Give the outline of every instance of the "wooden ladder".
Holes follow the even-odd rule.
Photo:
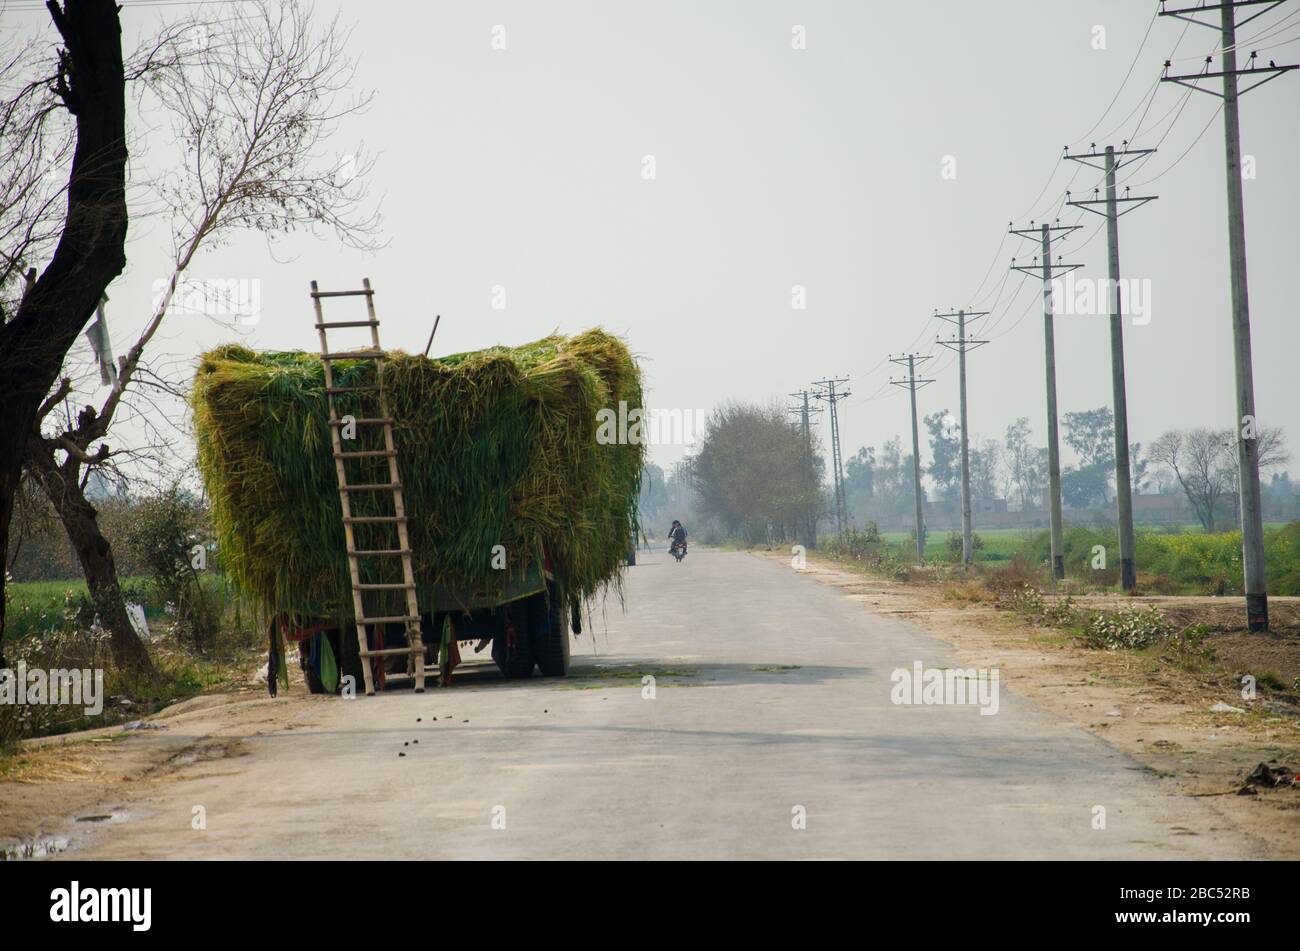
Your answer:
[[[369,278],[365,278],[362,290],[320,291],[314,279],[310,284],[323,366],[333,454],[337,476],[352,589],[356,631],[366,696],[375,692],[371,658],[407,654],[407,673],[413,677],[415,692],[424,692],[424,653],[404,499],[393,432],[393,421],[381,382],[385,354],[380,345],[376,313]],[[368,319],[325,322],[321,300],[327,298],[364,296]],[[374,361],[374,382],[366,385],[335,386],[333,362],[344,360]],[[362,583],[361,559],[402,559],[402,582]],[[342,430],[351,421],[358,431],[363,427],[380,427],[383,434],[383,449],[344,450]],[[363,349],[331,351],[327,339],[327,330],[365,327],[370,330],[371,346]],[[391,493],[393,514],[353,517],[350,497],[364,493]],[[408,645],[400,648],[371,649],[366,629],[371,626],[381,635],[383,625],[400,622],[405,624]],[[405,613],[369,615],[365,606],[366,594],[403,590]],[[391,526],[396,529],[396,543],[374,543],[372,548],[357,547],[355,525]],[[375,459],[387,460],[388,482],[372,477],[349,482],[348,462],[360,465]],[[354,396],[362,403],[364,393],[373,395],[374,413],[363,413],[359,407],[345,419],[339,415],[336,398]]]

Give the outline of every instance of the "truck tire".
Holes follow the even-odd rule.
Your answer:
[[[508,679],[530,678],[535,664],[531,631],[529,604],[532,598],[504,606],[501,612],[499,625],[492,642],[492,657],[503,675]],[[512,644],[506,629],[507,619],[514,625],[514,636]]]
[[[565,600],[558,590],[552,587],[546,592],[529,599],[530,611],[530,630],[532,634],[534,656],[542,675],[548,677],[562,677],[567,675],[570,659],[569,611]]]

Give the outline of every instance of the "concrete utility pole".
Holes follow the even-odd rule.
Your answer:
[[[1048,501],[1053,577],[1058,580],[1064,579],[1063,528],[1061,493],[1061,473],[1056,385],[1054,335],[1054,311],[1052,285],[1054,272],[1050,255],[1054,232],[1060,232],[1061,240],[1082,226],[1062,226],[1058,223],[1051,225],[1045,223],[1036,228],[1016,230],[1010,227],[1010,233],[1024,237],[1037,236],[1041,243],[1041,277],[1043,284],[1048,446],[1049,476],[1049,496]],[[1033,267],[1016,265],[1013,257],[1011,268],[1028,274],[1040,271],[1040,267],[1036,257]],[[1056,273],[1064,274],[1083,266],[1079,264],[1064,264],[1058,260]]]
[[[841,452],[838,424],[838,402],[850,395],[850,390],[836,391],[836,385],[849,382],[847,377],[817,381],[812,385],[823,388],[813,394],[814,398],[826,401],[829,406],[832,441],[832,459],[836,509],[837,531],[842,535],[848,526],[847,508],[843,480]]]
[[[1123,198],[1117,196],[1116,171],[1135,157],[1153,153],[1155,149],[1129,150],[1125,141],[1118,153],[1113,146],[1107,146],[1104,153],[1093,152],[1076,155],[1066,153],[1064,157],[1106,171],[1106,198],[1083,201],[1067,200],[1068,204],[1104,216],[1107,222],[1109,287],[1115,444],[1116,484],[1121,570],[1121,584],[1124,591],[1131,592],[1136,588],[1134,549],[1135,545],[1132,510],[1126,391],[1123,344],[1123,306],[1118,247],[1118,217],[1154,200],[1157,196],[1130,197],[1126,194]],[[1089,159],[1104,159],[1104,165],[1098,165]],[[1128,205],[1123,212],[1117,210],[1121,203]],[[1098,210],[1095,205],[1104,205],[1104,212]]]
[[[958,331],[957,339],[943,341],[936,337],[936,342],[957,352],[959,357],[961,489],[963,564],[970,564],[973,558],[972,515],[969,469],[966,354],[968,349],[974,349],[988,342],[984,340],[967,339],[966,334],[966,321],[986,316],[990,312],[968,312],[960,309],[955,313],[939,314],[936,308],[934,316],[956,324]]]
[[[1240,142],[1239,96],[1299,66],[1295,64],[1278,66],[1271,60],[1267,67],[1255,67],[1256,53],[1251,52],[1247,69],[1237,69],[1236,29],[1286,0],[1238,0],[1166,11],[1162,1],[1160,14],[1215,28],[1214,22],[1197,19],[1196,14],[1216,9],[1220,10],[1218,28],[1224,60],[1222,71],[1209,72],[1211,58],[1207,57],[1205,71],[1196,75],[1168,76],[1169,60],[1162,81],[1176,83],[1223,98],[1232,315],[1236,393],[1236,442],[1241,521],[1243,538],[1243,562],[1248,628],[1252,631],[1268,631],[1269,623],[1264,557],[1263,520],[1259,472],[1259,430],[1254,399]],[[1199,87],[1197,80],[1222,76],[1223,93]],[[1264,4],[1264,9],[1236,22],[1236,8]],[[1238,78],[1263,76],[1240,90]]]
[[[805,389],[788,395],[801,399],[801,405],[787,408],[789,412],[799,414],[801,422],[801,433],[804,446],[805,463],[810,473],[814,472],[811,429],[811,416],[821,412],[821,407],[811,407],[809,402],[810,396],[809,391]],[[816,547],[816,515],[813,515],[805,527],[805,548],[812,549]]]
[[[923,496],[921,482],[921,471],[919,457],[919,435],[916,396],[916,389],[934,381],[929,379],[917,379],[915,375],[915,367],[918,362],[924,362],[932,357],[909,354],[898,358],[890,357],[891,362],[908,367],[908,378],[898,380],[890,379],[890,383],[894,385],[906,386],[910,389],[912,424],[912,438],[914,469],[915,515],[916,552],[918,564],[924,564],[925,531],[923,509]]]

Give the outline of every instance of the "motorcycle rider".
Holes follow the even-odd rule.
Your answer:
[[[679,546],[685,551],[686,545],[687,532],[678,520],[674,520],[668,534],[671,543],[669,548],[670,553]]]

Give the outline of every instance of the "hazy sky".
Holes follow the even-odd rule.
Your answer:
[[[1120,229],[1123,276],[1150,282],[1150,322],[1126,327],[1130,425],[1134,440],[1149,441],[1167,428],[1229,425],[1234,418],[1222,123],[1218,98],[1155,82],[1174,47],[1178,72],[1195,72],[1217,44],[1218,32],[1154,16],[1155,0],[934,0],[930,2],[393,2],[344,0],[361,85],[377,93],[369,113],[348,121],[333,144],[344,155],[361,142],[380,154],[372,179],[390,245],[372,257],[344,250],[331,238],[293,240],[276,262],[255,234],[199,259],[194,276],[260,280],[262,317],[246,338],[254,347],[315,349],[307,282],[339,289],[374,282],[385,345],[420,351],[436,313],[443,315],[435,351],[447,353],[601,325],[623,335],[643,360],[650,406],[706,410],[722,399],[766,400],[830,375],[852,377],[841,417],[845,454],[909,431],[906,394],[887,385],[889,352],[931,350],[938,327],[930,312],[971,305],[995,313],[974,329],[993,341],[969,357],[972,435],[999,436],[1014,416],[1029,416],[1038,441],[1045,442],[1040,282],[1005,271],[1013,253],[1027,262],[1036,248],[1004,233],[1057,213],[1076,165],[1058,162],[1063,144],[1160,145],[1158,155],[1121,173],[1121,182],[1160,199],[1123,218]],[[1299,449],[1295,276],[1300,198],[1300,71],[1281,77],[1242,100],[1243,150],[1256,164],[1245,188],[1257,402],[1263,424],[1285,425]],[[1107,318],[1072,316],[1056,321],[1061,411],[1111,403]],[[161,229],[140,226],[132,231],[129,272],[110,290],[113,334],[123,348],[147,315],[152,283],[167,272]],[[1286,3],[1242,29],[1243,46],[1282,63],[1300,58],[1300,3]],[[1077,277],[1105,277],[1103,220],[1084,214],[1084,229],[1059,247],[1066,260],[1086,264]],[[183,356],[232,336],[207,320],[188,316],[167,322],[165,350]],[[921,411],[958,407],[955,358],[935,349]],[[128,39],[184,6],[136,8],[123,16]],[[5,27],[54,35],[45,13],[8,11]],[[1086,167],[1072,180],[1076,198],[1089,197],[1099,175]],[[1149,28],[1146,46],[1108,115],[1100,123]],[[650,458],[668,464],[683,450],[663,445]],[[793,286],[806,287],[806,310],[792,309]],[[505,289],[505,309],[492,308],[497,285]]]

